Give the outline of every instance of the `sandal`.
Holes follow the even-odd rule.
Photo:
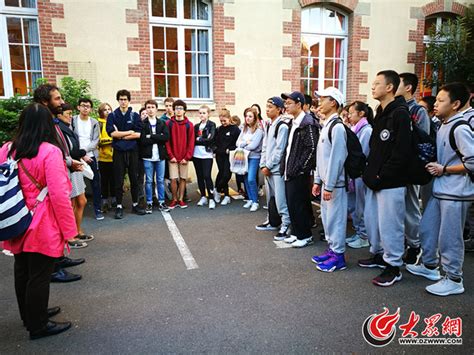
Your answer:
[[[71,249],[77,249],[84,248],[88,246],[87,243],[78,239],[74,239],[69,241],[68,240],[68,244]]]

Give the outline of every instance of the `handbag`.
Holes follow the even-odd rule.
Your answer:
[[[248,155],[251,152],[242,148],[238,148],[234,150],[229,152],[230,170],[232,172],[239,175],[245,175],[248,171]]]

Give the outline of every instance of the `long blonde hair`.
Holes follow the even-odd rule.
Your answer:
[[[246,132],[248,127],[249,128],[250,128],[252,133],[253,133],[258,129],[259,125],[258,112],[255,108],[251,107],[249,107],[244,110],[244,120],[243,131]],[[252,125],[247,124],[246,115],[249,111],[250,112],[253,114],[254,120],[252,124]]]

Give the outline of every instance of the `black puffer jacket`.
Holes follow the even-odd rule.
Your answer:
[[[285,148],[284,153],[280,162],[280,172],[283,177],[284,173],[286,168],[286,179],[290,180],[300,175],[308,173],[316,168],[316,150],[319,137],[319,127],[315,119],[309,114],[305,114],[301,123],[294,133],[287,165],[286,164],[287,147]],[[287,146],[289,143],[288,139]]]
[[[212,121],[208,120],[203,130],[199,132],[200,123],[194,125],[195,135],[195,146],[205,146],[207,152],[212,152],[215,147],[216,124]]]
[[[411,145],[411,133],[410,116],[407,104],[403,97],[399,96],[382,110],[379,110],[375,118],[373,130],[369,144],[370,152],[367,158],[367,165],[363,175],[363,181],[370,189],[375,190],[388,189],[406,186],[408,179],[407,172],[412,152]]]

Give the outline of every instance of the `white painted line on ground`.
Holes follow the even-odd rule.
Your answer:
[[[291,248],[292,248],[291,244],[286,243],[283,241],[273,241],[278,249]]]
[[[197,269],[199,267],[189,249],[186,243],[174,221],[171,216],[169,212],[161,212],[167,224],[168,228],[179,251],[186,266],[187,270]]]

